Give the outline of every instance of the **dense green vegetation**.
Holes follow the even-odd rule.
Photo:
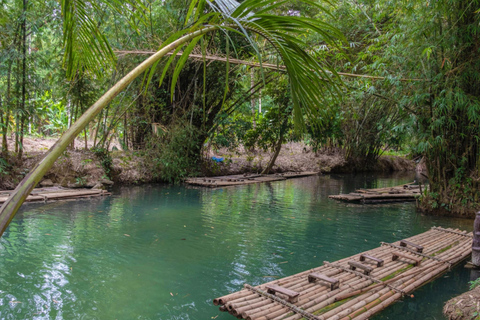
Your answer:
[[[480,1],[443,0],[437,1],[366,0],[342,1],[333,4],[305,1],[240,1],[250,14],[237,15],[223,6],[233,1],[218,1],[211,7],[204,1],[176,0],[154,1],[142,0],[91,2],[77,0],[47,1],[25,0],[1,0],[0,8],[0,129],[2,140],[0,176],[16,158],[22,159],[22,140],[25,135],[42,136],[58,136],[67,129],[109,88],[145,59],[144,51],[151,52],[193,31],[208,25],[223,26],[178,47],[179,57],[165,57],[129,84],[124,91],[108,103],[80,133],[85,142],[92,141],[96,149],[105,150],[115,141],[125,150],[133,150],[149,159],[159,180],[176,181],[201,171],[205,147],[233,149],[241,145],[250,150],[261,149],[272,151],[272,159],[264,172],[270,171],[283,142],[303,141],[319,152],[326,149],[336,149],[343,153],[352,170],[370,170],[384,152],[400,151],[412,158],[425,157],[431,189],[421,202],[424,209],[469,216],[478,208],[479,186],[479,110],[480,82],[478,44]],[[12,138],[15,146],[10,150],[7,143]],[[197,54],[200,58],[187,58],[187,54]],[[250,19],[255,13],[264,20]]]

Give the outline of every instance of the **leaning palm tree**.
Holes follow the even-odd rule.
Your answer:
[[[337,29],[321,21],[303,17],[273,14],[272,13],[288,1],[273,0],[246,0],[240,4],[233,0],[191,0],[187,15],[185,28],[172,36],[161,45],[158,51],[135,68],[109,90],[80,117],[60,138],[44,157],[20,183],[0,209],[0,237],[28,195],[67,147],[98,113],[135,79],[142,74],[146,74],[146,80],[150,79],[159,62],[168,54],[174,52],[164,66],[164,74],[173,61],[176,54],[183,49],[183,53],[177,61],[173,75],[172,90],[183,66],[194,48],[205,35],[216,31],[223,32],[227,38],[230,31],[243,35],[257,51],[261,64],[261,55],[251,35],[255,34],[266,40],[275,50],[285,66],[289,77],[294,107],[294,120],[298,127],[302,126],[304,116],[314,116],[326,93],[335,89],[336,74],[325,61],[318,61],[304,51],[307,31],[319,34],[330,46],[343,37]],[[76,55],[76,48],[83,48],[82,55],[89,55],[85,61],[106,61],[103,53],[111,50],[99,33],[94,23],[89,20],[84,0],[61,0],[65,20],[64,33],[66,44],[66,57],[68,73],[73,74],[75,69],[82,67],[82,56]],[[87,26],[78,37],[82,39],[95,39],[103,44],[96,44],[92,54],[84,44],[76,47],[73,41],[77,32],[71,29],[75,27],[75,21],[83,21]],[[325,11],[317,2],[309,0],[300,0]],[[128,0],[129,5],[138,0]],[[90,25],[92,32],[87,31]]]

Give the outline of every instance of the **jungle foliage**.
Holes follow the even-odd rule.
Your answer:
[[[479,16],[480,0],[441,0],[437,1],[375,0],[340,1],[333,3],[310,1],[240,1],[242,10],[235,13],[230,0],[213,2],[182,0],[149,1],[143,0],[89,2],[81,0],[45,1],[29,0],[1,0],[0,5],[0,133],[2,140],[0,175],[7,173],[13,157],[22,158],[23,136],[57,136],[64,132],[109,88],[145,59],[145,52],[154,51],[191,31],[210,25],[223,25],[218,29],[179,47],[180,56],[165,57],[147,72],[130,83],[127,88],[108,104],[80,134],[85,143],[70,147],[109,150],[112,146],[141,153],[154,167],[153,174],[163,181],[176,181],[200,173],[205,147],[258,149],[271,150],[272,158],[265,172],[271,170],[283,142],[305,141],[317,152],[327,149],[340,150],[354,171],[371,170],[384,152],[401,150],[412,158],[425,157],[431,188],[422,201],[423,209],[467,216],[479,209],[479,99],[480,93]],[[244,60],[248,64],[236,64],[215,59],[209,60],[205,56]],[[288,68],[253,67],[251,63],[260,63]],[[202,58],[188,59],[182,52],[196,54]]]

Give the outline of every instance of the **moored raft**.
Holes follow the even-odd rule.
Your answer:
[[[438,277],[460,262],[467,258],[471,253],[472,234],[464,231],[435,227],[430,230],[418,235],[392,243],[381,243],[380,247],[332,263],[325,261],[322,266],[287,277],[257,286],[245,285],[243,290],[214,299],[213,303],[220,306],[220,310],[227,312],[238,318],[254,320],[296,320],[303,319],[327,320],[367,319],[426,283]]]
[[[58,187],[52,187],[48,188],[41,188],[33,189],[30,195],[26,198],[25,202],[45,202],[55,200],[63,200],[83,198],[106,196],[112,194],[105,190],[99,189],[70,189]],[[0,190],[0,204],[4,203],[8,198],[13,191],[4,191]]]
[[[285,172],[287,173],[267,174],[269,175],[261,174],[246,174],[238,175],[220,176],[212,177],[190,178],[185,180],[185,183],[190,185],[214,188],[218,187],[222,187],[240,185],[244,185],[257,183],[268,182],[280,181],[288,179],[304,177],[316,175],[319,173],[317,172]]]
[[[359,189],[354,192],[348,194],[330,195],[329,198],[331,199],[344,201],[348,202],[367,203],[394,202],[414,201],[422,194],[422,185],[406,184],[399,186],[385,188],[371,189]],[[423,189],[425,189],[424,185]]]

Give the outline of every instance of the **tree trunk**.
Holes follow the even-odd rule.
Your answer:
[[[128,150],[129,149],[128,146],[128,139],[127,134],[128,136],[127,121],[127,113],[125,113],[124,124],[124,147],[123,145],[124,150]]]
[[[275,147],[275,152],[266,168],[262,171],[262,174],[268,174],[272,169],[279,154],[281,150],[282,145],[284,141],[284,135],[287,128],[288,122],[288,118],[284,118],[284,120],[280,128],[279,137],[279,139]]]
[[[8,151],[7,146],[7,141],[6,137],[7,131],[6,129],[8,125],[8,121],[7,114],[4,115],[4,109],[1,97],[0,95],[0,125],[2,129],[2,151],[1,153],[2,157],[6,157],[7,151]]]
[[[275,147],[275,152],[266,168],[262,171],[262,174],[268,174],[272,169],[279,154],[280,153],[283,142],[283,135],[281,135]]]
[[[251,106],[252,118],[253,128],[256,128],[256,112],[255,107],[256,103],[254,95],[252,95],[251,100]],[[251,68],[251,84],[252,92],[255,85],[255,75],[254,68]]]
[[[475,221],[474,222],[474,232],[473,230],[474,236],[472,246],[472,262],[474,266],[480,267],[480,212],[477,212]]]
[[[84,131],[85,141],[85,150],[88,150],[88,140],[87,131],[85,127]]]
[[[19,127],[20,120],[18,114],[15,117],[15,150],[14,148],[16,154],[17,153],[19,152],[19,133],[20,125]]]
[[[26,117],[24,115],[21,120],[19,138],[19,150],[17,155],[18,159],[21,159],[23,156],[23,150],[24,150],[23,146],[24,130]]]

